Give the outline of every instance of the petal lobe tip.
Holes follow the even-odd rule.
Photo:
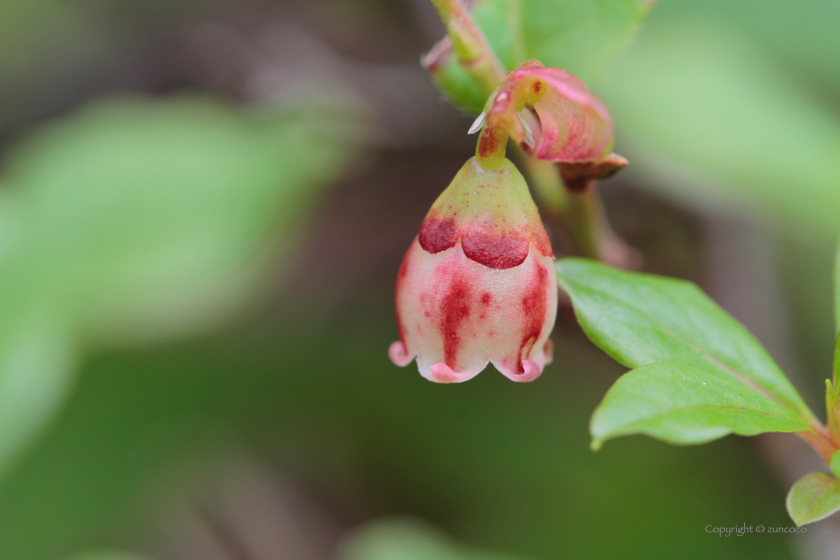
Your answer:
[[[403,367],[409,364],[414,358],[414,356],[409,354],[403,342],[401,341],[395,341],[390,346],[388,352],[388,356],[395,365]]]

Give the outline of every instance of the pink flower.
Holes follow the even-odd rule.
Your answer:
[[[405,366],[416,357],[420,373],[429,380],[445,383],[466,381],[481,372],[489,362],[513,381],[531,381],[540,375],[545,364],[551,360],[552,347],[549,336],[555,321],[558,291],[550,243],[523,177],[507,159],[496,169],[487,169],[471,157],[431,208],[403,261],[397,279],[396,304],[400,340],[391,345],[389,356],[396,365]]]
[[[498,131],[505,131],[527,153],[540,160],[558,162],[564,183],[574,192],[580,192],[593,187],[597,181],[609,178],[628,164],[626,159],[611,152],[613,144],[613,120],[603,102],[596,96],[574,75],[561,69],[545,68],[537,61],[528,61],[516,70],[508,73],[496,91],[490,98],[478,123],[485,123]]]
[[[544,67],[537,61],[531,61],[524,64],[518,69],[507,74],[498,89],[490,99],[485,110],[487,123],[498,129],[506,130],[527,151],[539,159],[560,162],[587,162],[602,161],[610,154],[613,143],[613,121],[606,107],[600,99],[590,92],[576,76],[564,70]],[[532,108],[538,119],[528,123],[534,131],[534,142],[529,142],[522,122],[517,117],[524,104]]]

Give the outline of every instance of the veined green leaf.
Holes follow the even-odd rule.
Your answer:
[[[731,381],[692,367],[673,362],[662,362],[643,366],[624,375],[613,385],[593,414],[590,426],[593,449],[598,449],[605,440],[624,435],[643,434],[675,444],[697,444],[713,440],[732,433],[747,436],[765,432],[791,432],[809,430],[808,426],[787,407],[735,380]]]
[[[813,422],[813,415],[793,386],[759,342],[739,323],[726,313],[692,283],[650,275],[620,271],[596,262],[577,258],[567,258],[557,262],[558,281],[572,299],[576,315],[583,329],[592,341],[620,363],[635,368],[659,362],[672,362],[742,387],[789,409],[789,418],[796,418],[805,425]]]

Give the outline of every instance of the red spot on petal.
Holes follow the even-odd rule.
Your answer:
[[[480,299],[481,303],[485,305],[489,305],[491,301],[492,298],[490,293],[488,292],[483,292]]]
[[[520,374],[525,372],[522,362],[523,357],[530,352],[531,348],[540,336],[545,323],[547,312],[547,303],[548,271],[542,266],[535,264],[535,275],[527,292],[523,298],[521,308],[524,318],[524,329],[518,357],[518,370]]]
[[[448,218],[441,220],[434,217],[427,217],[421,224],[419,236],[419,242],[422,248],[428,252],[434,254],[438,253],[454,246],[457,241],[457,230],[454,218]]]
[[[540,254],[547,257],[554,257],[553,252],[549,238],[541,223],[538,227],[534,227],[531,236],[531,240]]]
[[[454,277],[451,282],[448,290],[441,303],[442,309],[440,326],[444,347],[444,362],[450,367],[457,370],[456,361],[461,344],[461,329],[463,322],[467,320],[470,314],[470,291],[468,283],[461,277]]]
[[[506,236],[497,233],[478,230],[467,230],[462,237],[462,246],[465,254],[469,259],[494,269],[505,269],[514,267],[523,263],[528,256],[529,248],[529,243],[527,238],[517,232],[508,232]]]
[[[542,82],[538,80],[535,80],[533,84],[533,90],[535,94],[539,94],[542,88]]]

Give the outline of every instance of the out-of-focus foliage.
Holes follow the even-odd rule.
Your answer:
[[[835,250],[833,272],[834,276],[833,280],[834,288],[833,292],[834,306],[834,318],[835,334],[840,333],[840,242]],[[840,374],[840,370],[838,370],[837,357],[837,350],[840,349],[840,344],[836,344],[835,353],[835,375]],[[840,338],[838,338],[838,342],[840,342]]]
[[[290,107],[271,117],[255,118],[213,100],[183,97],[168,100],[112,99],[89,107],[66,120],[47,127],[23,141],[7,156],[3,168],[3,228],[0,246],[0,394],[0,474],[19,447],[42,425],[68,388],[73,359],[83,347],[164,338],[211,324],[238,308],[254,290],[267,256],[280,252],[290,259],[289,240],[319,187],[331,180],[346,159],[350,123],[334,103]]]
[[[748,38],[756,46],[760,45],[778,67],[790,70],[794,76],[840,89],[840,43],[837,39],[837,23],[840,19],[840,3],[826,0],[801,0],[794,2],[783,0],[764,1],[758,4],[750,0],[668,0],[657,3],[654,13],[654,20],[667,20],[674,16],[705,20],[709,23],[720,25],[728,32],[735,32]]]
[[[339,553],[337,560],[514,560],[513,557],[472,550],[454,543],[423,523],[410,520],[387,520],[374,523],[360,529],[348,538]]]
[[[589,448],[588,417],[621,369],[579,337],[558,337],[554,364],[547,367],[539,383],[513,385],[502,376],[481,376],[470,383],[453,386],[432,385],[413,373],[395,369],[383,353],[394,336],[391,293],[377,301],[361,300],[330,317],[329,325],[304,327],[282,320],[176,345],[106,353],[91,360],[62,416],[0,487],[0,556],[22,560],[45,560],[100,543],[105,536],[150,540],[162,524],[170,534],[179,527],[167,516],[170,493],[203,476],[205,449],[227,449],[231,439],[353,520],[402,513],[426,518],[464,545],[532,558],[621,559],[669,560],[693,557],[791,559],[785,536],[721,542],[702,531],[712,518],[724,523],[752,520],[780,527],[790,523],[768,472],[755,467],[755,453],[739,439],[727,438],[702,447],[677,448],[643,438],[620,438],[593,455]]]
[[[789,514],[798,526],[821,520],[840,510],[840,480],[827,473],[821,472],[808,474],[797,481],[790,490],[786,503]]]
[[[628,45],[651,6],[650,0],[475,0],[472,9],[473,17],[482,30],[507,71],[515,70],[523,63],[532,59],[540,60],[544,66],[566,69],[588,83],[598,80],[613,61]],[[471,112],[481,112],[487,97],[457,63],[456,57],[451,55],[436,78],[439,87],[460,107]]]
[[[97,550],[78,554],[66,559],[67,560],[147,560],[146,558],[133,553],[113,550]]]
[[[529,59],[538,59],[544,66],[565,69],[587,82],[598,79],[618,55],[626,48],[653,3],[647,0],[476,0],[472,9],[473,16],[482,29],[507,70],[513,70]]]
[[[615,117],[619,149],[627,152],[633,169],[640,170],[657,185],[695,202],[711,202],[744,212],[758,212],[775,228],[795,228],[800,234],[835,237],[840,211],[840,117],[818,101],[795,75],[785,71],[733,29],[678,19],[669,20],[652,18],[635,47],[625,55],[599,90]]]

